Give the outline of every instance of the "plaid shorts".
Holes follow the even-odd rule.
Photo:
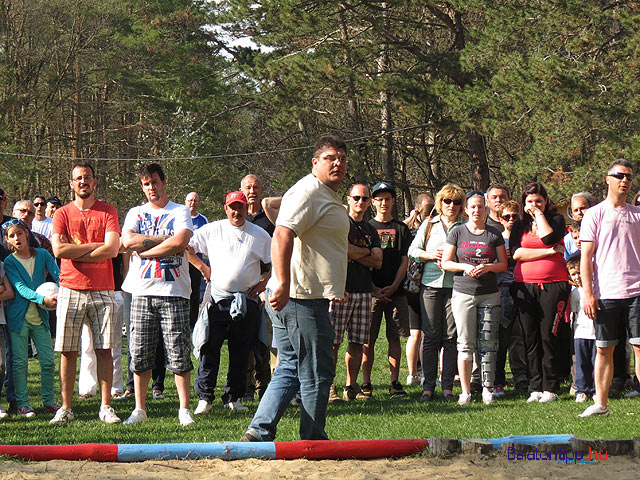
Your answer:
[[[57,301],[56,313],[57,317],[55,351],[62,352],[78,352],[80,348],[81,331],[83,323],[87,323],[92,332],[94,349],[110,349],[113,345],[114,335],[122,333],[115,331],[115,327],[118,309],[113,290],[94,291],[90,290],[75,290],[60,286]]]
[[[131,370],[139,374],[155,368],[156,349],[162,333],[166,356],[166,368],[177,374],[185,373],[193,369],[191,358],[190,301],[181,297],[151,296],[134,296],[132,300],[130,319],[130,332],[129,345],[131,360]]]
[[[369,340],[370,329],[372,317],[372,296],[371,292],[363,293],[348,292],[348,300],[345,302],[331,302],[330,313],[330,320],[335,332],[334,345],[341,345],[345,330],[348,330],[348,341],[352,343],[361,344],[367,344]]]

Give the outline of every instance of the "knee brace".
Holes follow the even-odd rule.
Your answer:
[[[483,386],[488,387],[493,386],[495,375],[498,345],[498,330],[500,319],[500,305],[494,305],[496,306],[478,307],[478,324],[479,328],[478,337],[478,348],[480,355]]]

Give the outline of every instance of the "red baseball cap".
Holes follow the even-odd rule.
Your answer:
[[[230,192],[226,195],[225,202],[225,206],[229,206],[230,204],[238,202],[243,204],[246,205],[248,204],[246,197],[242,191],[232,191],[234,192]]]

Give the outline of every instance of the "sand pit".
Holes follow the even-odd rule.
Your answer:
[[[445,478],[449,479],[476,478],[499,479],[535,479],[539,478],[594,479],[600,480],[604,478],[627,479],[637,478],[640,465],[640,459],[628,457],[612,457],[594,464],[559,464],[549,461],[509,461],[504,454],[496,453],[489,456],[463,455],[447,458],[417,457],[395,460],[345,460],[341,461],[275,460],[268,461],[255,459],[230,461],[217,460],[173,461],[150,461],[138,463],[112,463],[57,461],[23,463],[12,461],[0,461],[0,477],[4,480],[25,480],[29,479],[50,480],[64,478],[113,480],[120,479],[195,479],[202,480],[218,478],[232,479],[265,478],[318,480],[330,478],[356,480],[386,479],[390,478],[405,479]]]

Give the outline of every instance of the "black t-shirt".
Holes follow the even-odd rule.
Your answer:
[[[274,224],[270,221],[263,210],[255,215],[247,214],[246,220],[264,229],[270,236],[274,236],[273,235],[275,228]]]
[[[346,291],[356,293],[365,293],[372,292],[372,269],[363,265],[359,262],[354,260],[349,260],[348,264],[346,286]],[[348,236],[349,243],[359,247],[370,248],[381,247],[379,236],[375,228],[365,221],[357,222],[350,218],[350,230]]]
[[[395,219],[388,222],[379,222],[372,218],[369,222],[376,230],[380,239],[381,248],[383,252],[383,261],[381,269],[372,271],[373,282],[379,288],[385,287],[391,285],[394,281],[398,270],[404,257],[407,256],[408,249],[412,240],[409,228],[403,223]],[[396,293],[397,294],[405,294],[401,284]]]
[[[490,217],[492,216],[487,216],[486,223],[487,226],[490,226],[496,229],[500,232],[503,232],[505,229],[501,222],[493,220],[494,219]]]
[[[453,228],[447,236],[447,243],[456,246],[455,261],[459,263],[469,264],[474,266],[482,264],[495,263],[497,258],[497,247],[504,244],[504,239],[500,233],[492,227],[487,226],[482,234],[477,235],[470,232],[464,224]],[[488,271],[477,279],[458,271],[454,277],[454,290],[469,295],[483,295],[497,292],[497,273]]]

